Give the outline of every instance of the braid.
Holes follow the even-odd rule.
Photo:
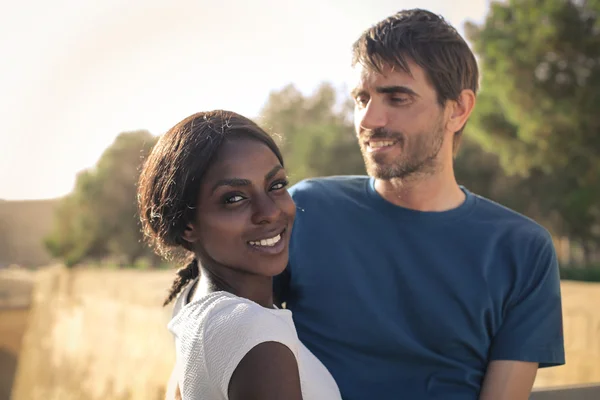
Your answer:
[[[163,305],[164,306],[168,305],[171,301],[177,297],[177,296],[189,281],[195,279],[199,274],[199,269],[198,262],[195,257],[186,267],[181,268],[177,270],[177,275],[170,289],[169,294]]]

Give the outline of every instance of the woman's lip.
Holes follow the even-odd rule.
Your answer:
[[[280,233],[281,239],[277,243],[272,246],[259,246],[248,243],[247,244],[252,250],[258,252],[262,254],[271,255],[277,255],[283,252],[288,245],[287,236],[287,227]]]
[[[247,243],[254,242],[259,242],[262,240],[271,239],[279,235],[283,235],[287,230],[287,227],[282,228],[284,229],[280,229],[267,234],[263,235],[259,238],[247,241],[249,242]]]

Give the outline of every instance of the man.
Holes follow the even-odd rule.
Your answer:
[[[351,176],[304,180],[290,189],[298,208],[292,239],[289,267],[275,282],[275,296],[292,311],[300,339],[326,365],[338,383],[344,399],[486,399],[527,400],[538,368],[564,364],[559,272],[551,237],[544,228],[527,218],[458,186],[453,171],[453,160],[464,127],[474,107],[478,82],[478,68],[471,50],[455,29],[433,13],[417,9],[399,12],[365,31],[353,46],[353,62],[358,78],[354,91],[356,132],[369,177]]]

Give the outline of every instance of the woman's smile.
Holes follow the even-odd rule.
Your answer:
[[[253,240],[247,242],[249,246],[252,251],[257,251],[269,255],[276,255],[281,253],[287,248],[289,240],[289,235],[287,235],[287,227],[273,235],[272,233],[263,235],[262,234],[260,239]]]

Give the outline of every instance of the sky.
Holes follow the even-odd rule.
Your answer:
[[[68,194],[73,188],[77,172],[93,167],[103,152],[121,132],[145,129],[158,136],[189,114],[210,109],[228,109],[252,118],[257,118],[270,92],[292,84],[308,95],[322,82],[329,81],[341,88],[348,84],[351,45],[363,30],[401,9],[419,7],[441,14],[462,33],[465,21],[482,23],[489,8],[489,0],[375,0],[351,2],[347,0],[102,0],[0,1],[0,199],[15,200],[53,198]]]

